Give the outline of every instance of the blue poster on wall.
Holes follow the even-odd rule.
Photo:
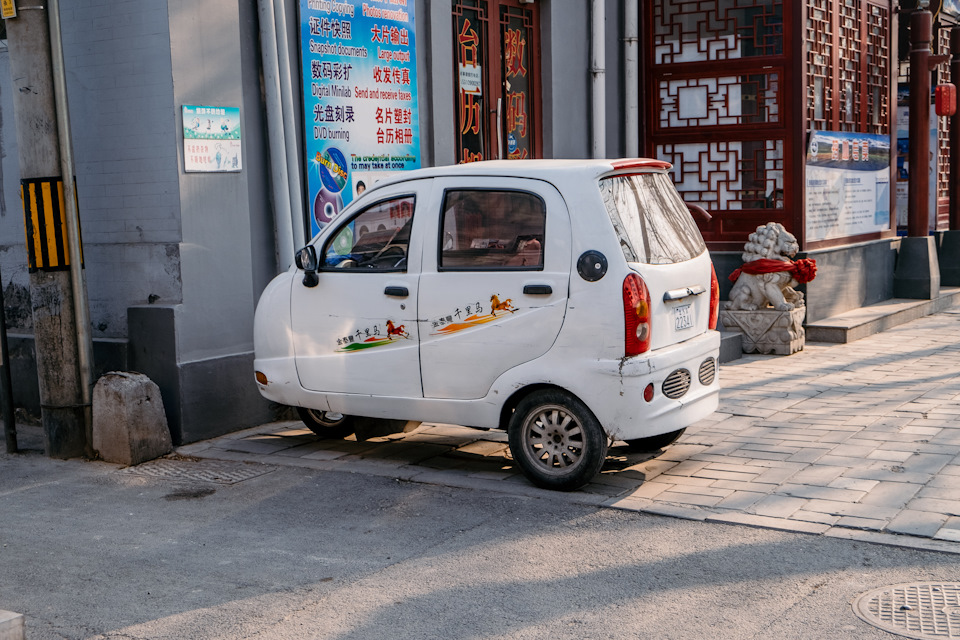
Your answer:
[[[414,1],[404,0],[300,0],[300,24],[308,208],[313,236],[364,190],[378,180],[397,171],[420,168],[420,138],[416,73]]]

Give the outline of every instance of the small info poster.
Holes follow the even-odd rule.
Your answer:
[[[240,110],[236,107],[182,105],[182,114],[184,145],[184,172],[236,172],[242,170],[242,158],[240,116]]]
[[[807,242],[855,236],[890,229],[890,138],[886,136],[840,132],[811,131],[806,158],[806,238]]]
[[[421,163],[415,46],[415,1],[407,0],[300,0],[300,30],[304,108],[308,210],[313,236],[356,197],[378,180],[397,171],[419,168]]]

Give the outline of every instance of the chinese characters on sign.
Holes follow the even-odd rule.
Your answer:
[[[483,8],[464,8],[461,15],[456,16],[456,42],[459,84],[458,93],[458,161],[462,163],[484,160],[484,83],[483,68],[485,56],[485,23],[483,19]]]
[[[311,222],[311,236],[315,234],[368,186],[395,171],[420,168],[420,160],[415,48],[415,9],[413,0],[300,0],[300,25],[307,165],[307,201]]]
[[[237,172],[242,170],[240,115],[240,108],[182,105],[184,148],[184,172]]]

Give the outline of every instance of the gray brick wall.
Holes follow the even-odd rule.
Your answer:
[[[168,304],[180,302],[179,244],[181,237],[177,122],[174,102],[167,3],[163,0],[79,0],[61,5],[65,60],[91,314],[95,337],[126,338],[126,307],[155,300]]]

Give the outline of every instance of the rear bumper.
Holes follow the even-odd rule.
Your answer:
[[[635,439],[657,435],[684,428],[714,412],[719,403],[719,359],[720,333],[715,331],[709,331],[697,338],[646,354],[622,360],[596,362],[595,378],[601,382],[596,389],[589,390],[580,397],[593,411],[609,435],[615,439]],[[689,388],[679,397],[672,399],[664,395],[664,382],[676,371],[687,371],[690,379]],[[713,380],[704,385],[700,378],[701,367],[712,363]],[[644,389],[653,384],[654,398],[649,402],[644,400]]]

